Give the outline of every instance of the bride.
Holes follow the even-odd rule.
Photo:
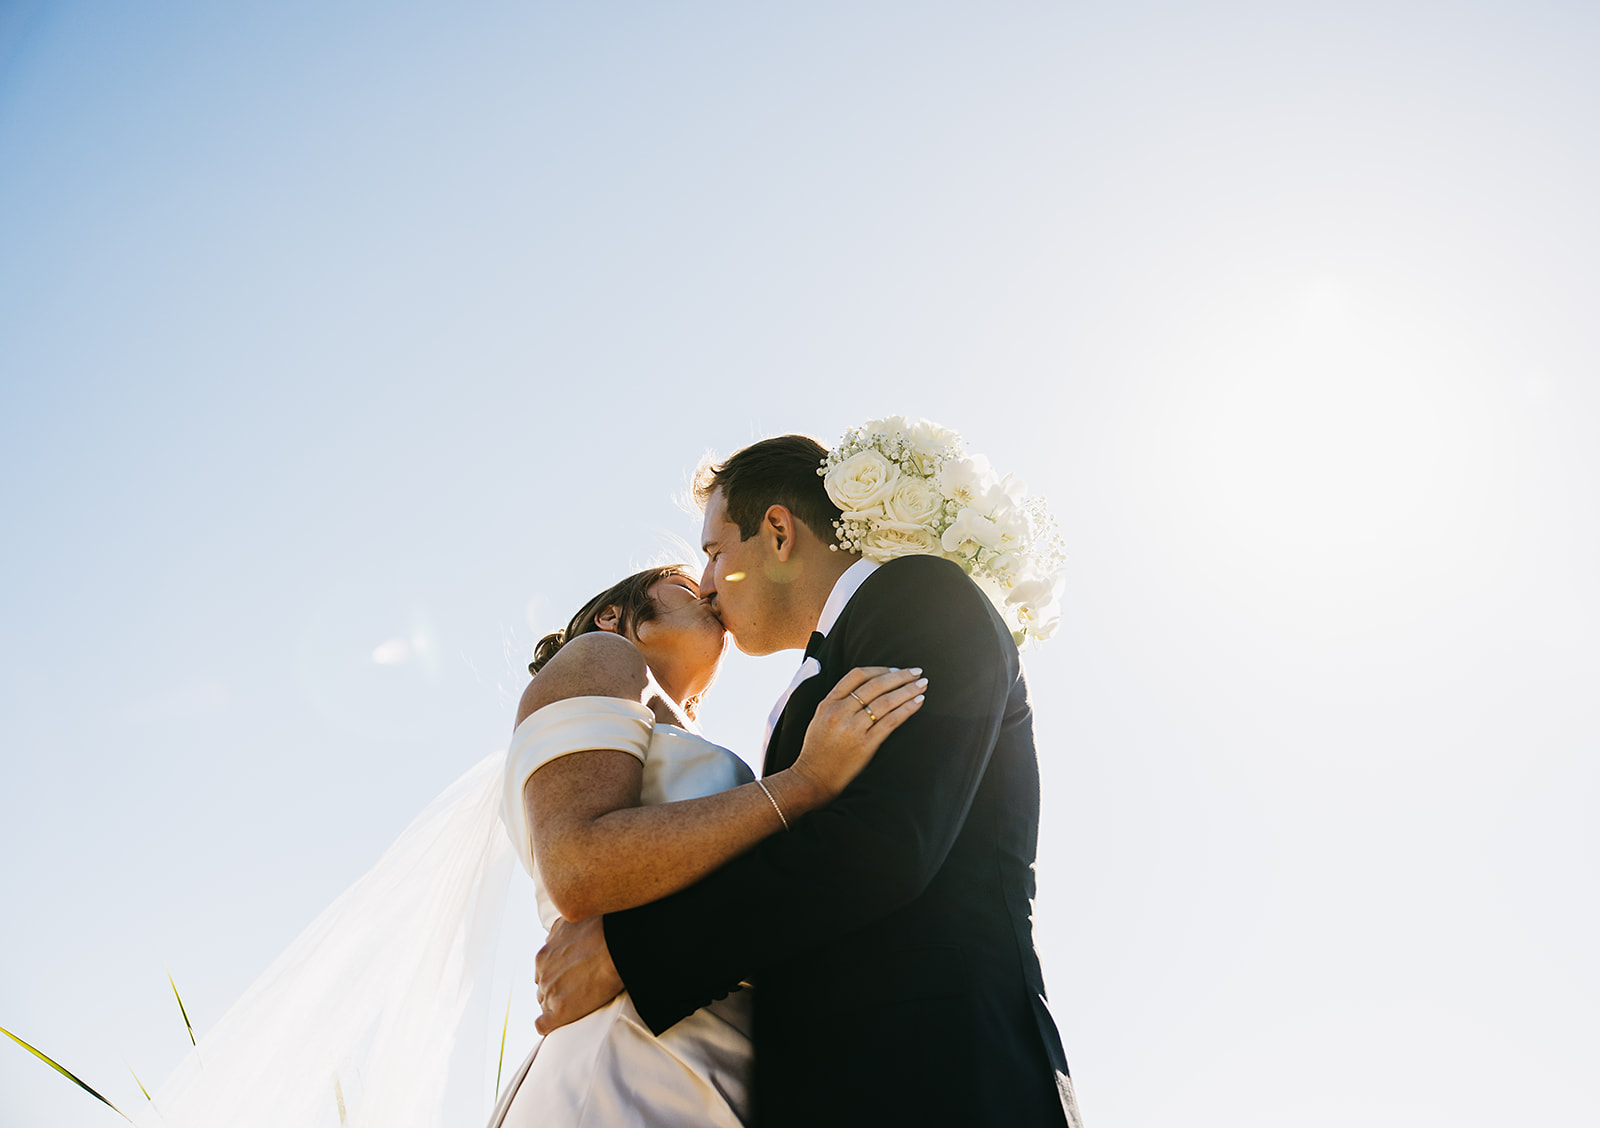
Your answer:
[[[311,923],[210,1030],[134,1119],[143,1128],[440,1128],[482,1071],[481,1043],[457,1035],[486,1012],[484,999],[513,856],[532,877],[542,920],[582,917],[638,905],[680,889],[837,794],[866,764],[886,736],[921,707],[916,672],[862,667],[843,676],[807,730],[804,753],[793,767],[756,783],[741,759],[697,735],[694,713],[720,662],[726,636],[684,567],[663,567],[636,573],[603,592],[537,649],[510,750],[488,756],[427,806],[370,870]],[[747,1103],[749,990],[742,990],[695,1013],[657,1039],[639,1022],[626,996],[544,1039],[507,1083],[491,1120],[492,1128],[581,1128],[585,1125],[738,1125]],[[875,725],[855,703],[839,706],[851,693],[874,706]]]
[[[845,675],[814,715],[800,757],[792,767],[756,782],[741,759],[695,734],[694,709],[716,674],[727,636],[685,569],[665,566],[631,576],[591,600],[564,630],[543,640],[529,669],[536,675],[523,694],[507,762],[503,815],[519,859],[534,881],[542,919],[548,928],[561,915],[573,921],[640,905],[686,887],[800,816],[830,801],[853,779],[886,737],[922,705],[920,672],[861,667]],[[713,1125],[735,1128],[747,1118],[750,990],[736,990],[654,1037],[623,994],[592,1014],[547,1036],[516,1074],[491,1118],[490,1128]]]

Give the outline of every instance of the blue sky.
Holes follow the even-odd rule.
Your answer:
[[[1037,703],[1045,802],[1038,942],[1086,1114],[1096,1126],[1573,1123],[1593,1121],[1595,887],[1596,345],[1598,18],[1576,4],[815,4],[784,12],[725,5],[61,4],[0,8],[0,735],[8,785],[0,790],[0,1020],[127,1104],[186,1048],[161,967],[170,965],[201,1028],[446,784],[505,738],[530,644],[617,575],[694,541],[698,523],[676,502],[699,456],[792,429],[824,438],[891,411],[938,419],[1051,500],[1072,554],[1062,634],[1026,657]],[[110,1126],[113,1117],[20,1052],[0,1053],[0,1123]],[[707,707],[707,733],[749,755],[793,657],[732,658]],[[501,979],[530,977],[534,935]],[[407,661],[375,663],[373,649],[400,638]]]

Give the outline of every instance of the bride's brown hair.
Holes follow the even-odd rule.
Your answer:
[[[675,564],[650,568],[631,575],[591,599],[573,617],[566,627],[544,637],[538,644],[528,668],[531,675],[536,673],[570,640],[580,635],[600,630],[596,622],[597,617],[609,606],[618,609],[617,633],[625,637],[636,634],[637,626],[656,617],[657,607],[650,590],[662,580],[672,576],[683,576],[696,579],[686,566]]]

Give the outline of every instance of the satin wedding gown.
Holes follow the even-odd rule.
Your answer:
[[[642,1022],[625,992],[601,1009],[544,1037],[514,1075],[490,1118],[489,1128],[680,1128],[685,1125],[739,1128],[747,1117],[751,1053],[750,1032],[751,991],[744,988],[699,1010],[656,1038]],[[650,804],[700,797],[752,781],[753,773],[734,753],[682,728],[656,722],[652,711],[637,702],[608,697],[578,697],[554,703],[532,713],[516,728],[506,760],[502,816],[517,857],[533,880],[541,919],[548,928],[559,916],[539,876],[523,799],[524,783],[540,766],[567,753],[600,748],[630,752],[643,762],[642,802]]]

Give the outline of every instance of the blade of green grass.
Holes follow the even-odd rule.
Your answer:
[[[509,1022],[509,1013],[514,990],[514,986],[512,991],[508,991],[508,999],[502,1031],[496,1077],[495,1094],[497,1100],[500,1092],[501,1077],[503,1068],[506,1039]]]
[[[177,1002],[192,1044],[197,1048],[197,1041],[185,1007],[169,969],[165,969]]]
[[[153,1099],[146,1088],[133,1070],[132,1067],[125,1062],[130,1072],[147,1101],[152,1101]]]
[[[131,1124],[131,1119],[107,1099],[72,1073],[39,1050],[4,1028],[0,1026],[0,1033],[5,1035],[36,1057],[121,1116]]]

